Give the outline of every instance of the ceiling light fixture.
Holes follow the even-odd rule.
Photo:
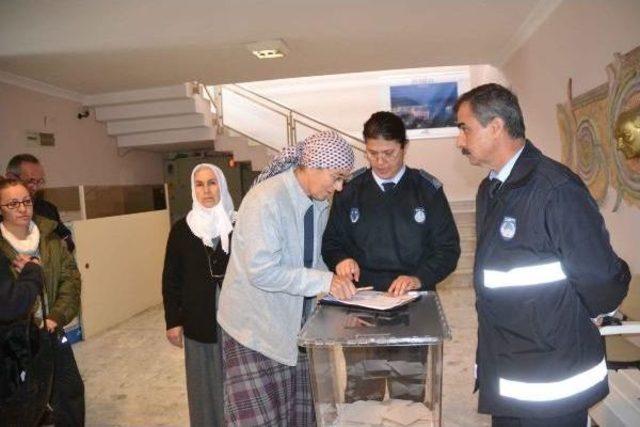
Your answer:
[[[262,41],[249,44],[246,45],[247,49],[255,56],[259,59],[272,59],[283,58],[290,52],[283,40],[277,39],[275,40]]]

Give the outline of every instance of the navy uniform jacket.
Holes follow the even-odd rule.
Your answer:
[[[346,184],[343,190],[335,195],[322,244],[322,255],[327,266],[334,271],[337,264],[347,258],[354,258],[361,269],[359,286],[373,286],[377,290],[386,290],[398,275],[418,276],[422,284],[422,290],[434,290],[437,283],[441,281],[455,269],[460,253],[459,237],[449,205],[440,182],[425,172],[407,167],[398,184],[391,191],[383,192],[374,180],[371,170],[367,169],[355,173],[353,178]]]
[[[479,325],[478,333],[477,374],[479,389],[479,411],[499,416],[529,417],[558,416],[590,407],[608,394],[603,341],[591,318],[615,310],[626,294],[630,277],[628,265],[614,253],[598,207],[580,178],[563,165],[546,157],[528,141],[510,175],[492,200],[488,194],[490,182],[486,178],[480,185],[477,197],[477,245],[474,272],[474,282]]]

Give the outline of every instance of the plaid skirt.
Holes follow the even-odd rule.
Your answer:
[[[224,409],[225,423],[230,426],[260,426],[299,427],[316,426],[315,416],[309,381],[307,354],[299,353],[297,366],[293,367],[278,363],[259,353],[243,346],[222,330],[224,386]]]

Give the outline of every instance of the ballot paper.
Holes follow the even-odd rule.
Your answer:
[[[367,308],[377,310],[389,310],[409,303],[419,297],[419,292],[411,292],[397,297],[393,296],[386,292],[369,290],[357,292],[351,299],[339,299],[330,294],[328,294],[320,300],[321,303],[325,303],[347,305]]]
[[[321,419],[326,416],[335,421],[330,424],[345,427],[369,427],[373,426],[410,427],[428,426],[432,425],[433,415],[429,409],[421,402],[414,402],[407,400],[395,399],[391,399],[386,401],[358,401],[351,403],[337,403],[335,410],[329,407],[331,405],[321,405],[320,408]]]

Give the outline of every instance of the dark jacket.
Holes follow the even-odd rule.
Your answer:
[[[10,261],[4,254],[0,253],[0,322],[8,322],[26,316],[42,288],[42,270],[40,266],[31,262],[26,264],[19,275],[14,280],[14,275],[11,271]]]
[[[219,243],[214,251],[203,244],[202,240],[194,235],[183,218],[174,224],[168,237],[162,281],[162,288],[166,325],[167,329],[182,325],[184,335],[189,338],[201,342],[209,343],[217,341],[216,300],[215,289],[222,281],[229,257],[222,249]]]
[[[71,231],[63,224],[59,213],[57,207],[53,204],[41,198],[34,198],[34,215],[36,215],[47,218],[56,222],[55,232],[66,245],[69,251],[73,252],[75,248],[75,244],[72,239]]]
[[[360,286],[374,286],[376,290],[387,290],[393,280],[400,275],[417,276],[422,284],[422,290],[434,290],[436,285],[454,270],[460,255],[459,235],[447,200],[440,182],[432,176],[423,171],[407,167],[401,179],[393,189],[383,192],[375,181],[370,169],[355,172],[354,176],[334,198],[327,226],[323,236],[322,249],[323,260],[333,272],[337,264],[347,258],[353,258],[360,265]]]
[[[57,225],[54,221],[36,215],[33,219],[39,229],[40,235],[39,251],[41,264],[44,272],[46,293],[49,303],[48,318],[52,319],[62,328],[78,315],[80,307],[81,277],[74,259],[55,232]],[[0,235],[0,251],[9,259],[13,259],[17,254],[11,245]]]
[[[488,194],[489,180],[485,179],[480,186],[477,197],[477,245],[474,273],[474,280],[479,326],[478,332],[477,371],[479,386],[479,411],[499,416],[532,417],[561,415],[590,407],[608,394],[603,342],[591,318],[615,310],[626,294],[630,277],[628,265],[614,253],[597,205],[580,179],[566,167],[546,157],[528,141],[510,175],[492,200]]]

